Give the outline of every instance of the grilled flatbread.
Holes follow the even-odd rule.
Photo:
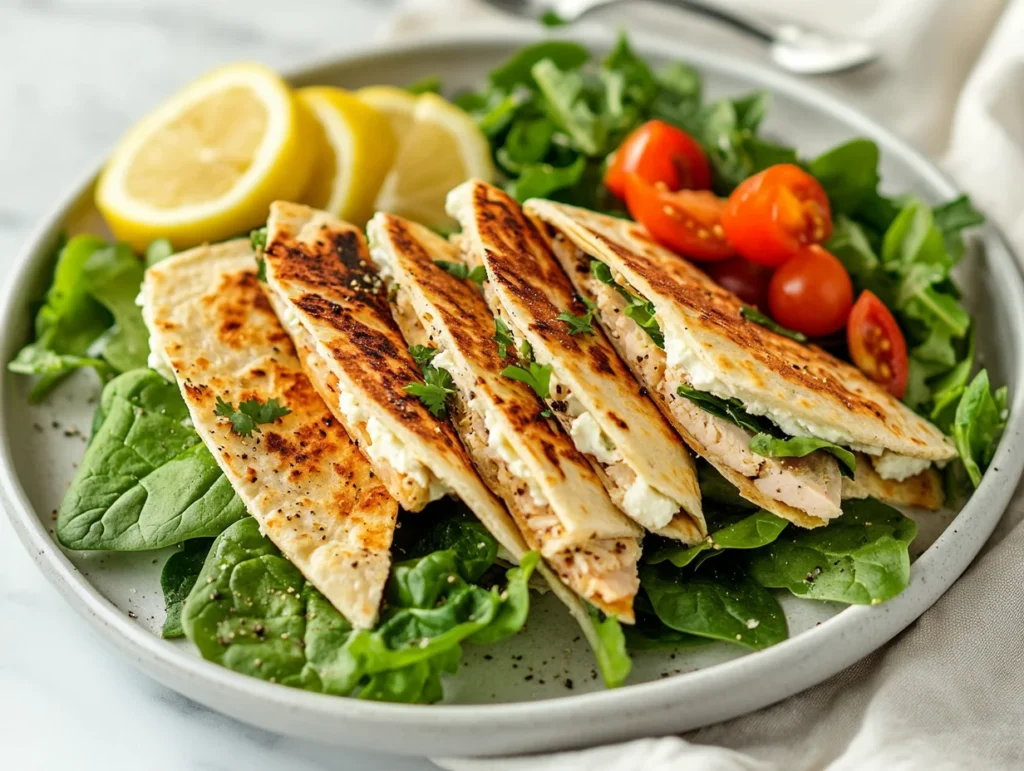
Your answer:
[[[869,454],[880,476],[902,479],[920,472],[932,462],[955,457],[955,449],[941,433],[853,367],[836,359],[816,346],[798,344],[742,317],[740,301],[684,260],[654,244],[637,224],[550,201],[532,200],[523,208],[553,228],[555,253],[579,293],[598,301],[599,319],[622,356],[655,397],[666,414],[694,450],[706,458],[751,501],[804,527],[817,526],[840,513],[841,480],[835,460],[823,452],[792,459],[765,458],[748,450],[750,432],[709,414],[675,392],[682,384],[724,399],[737,398],[751,414],[766,415],[790,436],[815,436]],[[620,293],[591,275],[591,257],[607,264],[616,283],[652,303],[665,341],[664,350],[655,345],[641,328],[623,315]]]
[[[529,342],[535,362],[552,367],[548,407],[579,450],[587,456],[613,501],[632,519],[649,530],[693,544],[706,536],[695,465],[685,445],[633,377],[596,323],[585,333],[575,333],[558,315],[568,313],[581,318],[589,311],[579,299],[538,229],[527,219],[517,203],[503,191],[480,181],[469,181],[453,190],[448,196],[448,213],[461,223],[462,233],[458,241],[462,257],[472,267],[485,266],[488,280],[481,286],[491,310],[505,321],[517,340]]]
[[[276,202],[271,208],[265,254],[268,296],[291,337],[313,384],[331,410],[357,440],[373,468],[403,506],[411,511],[444,494],[455,494],[463,500],[510,555],[517,560],[526,550],[525,543],[507,512],[476,474],[470,459],[449,422],[431,414],[417,398],[405,392],[405,385],[422,382],[421,374],[393,320],[360,230],[323,212],[296,204]]]
[[[842,499],[857,499],[871,497],[898,506],[914,507],[933,511],[941,508],[944,501],[944,493],[941,475],[933,468],[929,468],[915,475],[899,481],[883,479],[872,466],[868,458],[858,455],[856,478],[843,478]]]
[[[390,567],[390,549],[398,507],[305,376],[295,352],[259,286],[253,253],[247,240],[200,247],[171,258],[148,269],[142,291],[144,318],[152,336],[151,347],[162,371],[170,371],[177,380],[197,431],[264,533],[355,627],[373,627]],[[218,399],[235,406],[253,398],[263,404],[274,398],[291,412],[245,437],[236,432],[229,419],[215,414]]]
[[[448,404],[455,424],[481,476],[505,502],[531,548],[538,549],[565,584],[602,611],[630,623],[633,619],[632,602],[638,588],[637,569],[639,528],[614,506],[590,464],[553,420],[543,417],[544,406],[528,386],[500,374],[513,360],[514,348],[503,361],[493,337],[494,319],[481,295],[470,282],[458,279],[434,264],[434,260],[459,261],[457,248],[425,228],[398,217],[380,213],[368,225],[372,255],[391,291],[395,317],[410,344],[429,345],[439,350],[431,364],[450,372],[456,391]]]

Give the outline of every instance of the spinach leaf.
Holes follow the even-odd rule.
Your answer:
[[[544,99],[545,111],[558,128],[568,135],[576,149],[589,156],[600,155],[605,139],[605,129],[583,96],[583,77],[578,71],[561,69],[550,59],[543,59],[532,66],[531,73]]]
[[[789,636],[784,614],[775,597],[733,564],[716,564],[713,568],[697,573],[685,573],[664,567],[644,566],[640,572],[641,584],[659,620],[671,629],[688,634],[727,642],[754,650],[759,650],[782,641]]]
[[[966,354],[948,372],[935,382],[931,395],[933,403],[930,419],[944,432],[951,435],[956,409],[969,381],[976,354],[975,334],[973,329],[968,333]]]
[[[597,260],[591,260],[590,267],[594,276],[603,283],[615,289],[626,303],[624,314],[638,324],[658,347],[664,349],[665,345],[664,336],[656,319],[654,304],[640,295],[635,294],[615,281],[608,266],[604,263]]]
[[[982,369],[966,388],[958,404],[953,423],[953,435],[959,455],[975,488],[980,484],[983,472],[991,460],[1006,423],[1007,390],[1005,386],[994,392],[990,391],[988,372]]]
[[[377,630],[355,630],[302,576],[259,531],[256,521],[244,518],[218,536],[193,591],[186,601],[182,618],[186,635],[197,645],[203,657],[242,673],[311,691],[386,700],[417,702],[437,701],[442,695],[440,676],[457,668],[461,642],[490,643],[516,632],[525,620],[528,606],[527,582],[540,556],[532,552],[507,574],[509,584],[503,594],[465,582],[459,553],[454,547],[394,565],[386,590],[386,601]]]
[[[181,624],[181,611],[185,600],[195,585],[213,541],[210,537],[188,540],[180,550],[175,552],[168,558],[163,567],[160,580],[165,606],[165,620],[161,634],[162,638],[169,639],[185,636]]]
[[[637,612],[635,624],[626,627],[624,631],[627,650],[643,650],[666,651],[705,645],[711,642],[708,638],[701,637],[672,629],[662,624],[656,615],[644,614]]]
[[[530,198],[541,198],[546,197],[559,190],[573,186],[579,181],[586,166],[586,162],[583,156],[579,156],[569,166],[561,167],[555,167],[545,163],[528,165],[520,169],[519,177],[511,183],[508,188],[509,194],[518,201],[522,202]]]
[[[690,564],[699,556],[703,554],[704,558],[728,549],[756,549],[773,542],[786,527],[787,522],[779,517],[764,510],[759,510],[754,513],[737,519],[732,517],[718,523],[705,540],[699,543],[688,546],[666,540],[662,546],[645,555],[644,562],[651,565],[669,562],[680,569]]]
[[[139,293],[145,268],[141,260],[125,244],[117,244],[95,251],[86,263],[82,277],[86,290],[110,312],[114,319],[115,327],[106,338],[102,350],[103,357],[117,372],[146,367],[149,353],[149,335],[143,319],[141,310],[135,301]]]
[[[191,425],[189,413],[176,387],[151,370],[131,371],[111,381],[104,390],[99,409],[105,414],[58,512],[56,534],[62,545],[73,549],[92,550],[137,551],[162,548],[193,538],[216,536],[228,525],[246,515],[244,506]]]
[[[825,440],[809,437],[800,437],[778,438],[767,433],[759,433],[751,439],[749,447],[753,452],[766,457],[805,457],[815,451],[824,450],[834,456],[839,462],[839,469],[843,476],[854,478],[856,471],[856,458],[852,452],[845,448]]]
[[[44,398],[56,385],[75,369],[86,366],[94,367],[102,376],[108,373],[108,367],[97,357],[87,355],[89,350],[112,323],[110,313],[88,293],[83,277],[86,264],[93,254],[107,246],[106,242],[96,237],[83,235],[72,238],[59,252],[53,279],[35,319],[35,340],[22,348],[8,366],[13,373],[40,376],[30,391],[30,401],[37,402]]]
[[[619,622],[615,617],[607,616],[592,606],[588,606],[589,616],[594,635],[590,641],[593,648],[599,671],[606,686],[612,688],[621,686],[631,670],[632,662],[627,650],[626,637]]]
[[[861,138],[846,142],[820,155],[808,163],[808,170],[824,187],[834,213],[851,213],[876,190],[879,182],[878,166],[879,154],[877,145],[871,140]]]
[[[753,307],[747,306],[741,307],[741,316],[745,319],[764,327],[775,333],[789,338],[799,342],[806,342],[808,338],[804,334],[785,328],[769,317]]]
[[[917,533],[917,525],[897,510],[874,499],[844,501],[843,514],[825,527],[812,530],[789,528],[786,534],[767,546],[751,553],[747,564],[752,577],[764,587],[785,588],[797,595],[819,600],[830,600],[854,604],[878,604],[898,595],[908,584],[910,573],[909,545]]]
[[[698,390],[686,385],[682,385],[677,388],[677,394],[692,401],[709,413],[730,422],[755,434],[762,433],[771,433],[775,431],[773,424],[765,418],[748,413],[742,403],[737,399],[723,399],[708,392]]]
[[[531,75],[534,65],[543,60],[548,60],[556,67],[563,70],[571,70],[579,68],[591,57],[585,46],[565,41],[544,41],[521,49],[508,60],[491,72],[489,76],[490,83],[495,87],[508,91],[519,85],[531,85],[532,81]]]

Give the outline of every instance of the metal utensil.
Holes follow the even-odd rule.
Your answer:
[[[754,16],[720,8],[695,0],[658,0],[661,2],[721,21],[738,30],[769,43],[772,60],[786,71],[802,74],[824,74],[845,71],[865,64],[877,58],[877,52],[867,42],[839,37],[806,28],[794,23],[774,23]],[[565,22],[572,22],[597,9],[619,3],[624,0],[486,0],[492,5],[506,12],[535,19],[552,12]]]

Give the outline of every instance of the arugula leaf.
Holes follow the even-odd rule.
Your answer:
[[[416,95],[427,93],[439,93],[442,87],[442,83],[439,77],[435,76],[428,76],[406,86],[405,90]]]
[[[625,627],[624,632],[627,649],[645,651],[668,651],[706,645],[713,641],[705,638],[667,628],[654,614],[652,609],[650,614],[642,613],[638,610],[635,615],[636,619],[633,625]],[[644,596],[638,594],[637,603]]]
[[[184,636],[184,631],[181,625],[181,611],[185,601],[195,584],[205,562],[208,553],[213,542],[213,538],[197,538],[185,542],[183,548],[173,553],[166,561],[161,572],[160,582],[165,605],[165,620],[160,634],[165,640]]]
[[[692,401],[709,413],[730,422],[755,434],[764,433],[770,433],[775,430],[773,424],[766,419],[759,416],[754,416],[747,412],[742,403],[737,399],[723,399],[708,392],[700,391],[689,386],[682,385],[677,388],[677,394]]]
[[[614,288],[627,303],[623,314],[638,324],[658,347],[664,349],[665,345],[664,336],[655,317],[654,304],[639,295],[635,295],[628,289],[618,284],[614,279],[609,268],[605,263],[592,259],[590,265],[591,271],[595,277],[603,283]]]
[[[518,177],[508,185],[508,193],[520,203],[530,198],[544,198],[559,190],[573,186],[579,181],[586,167],[586,159],[579,155],[570,165],[563,167],[556,167],[546,163],[528,165],[521,168]]]
[[[717,565],[699,573],[684,573],[663,567],[643,566],[640,571],[641,585],[660,621],[669,628],[684,633],[727,642],[758,651],[788,638],[786,619],[776,598],[733,564]]]
[[[764,587],[789,589],[794,594],[816,600],[830,600],[852,604],[878,604],[898,595],[908,585],[910,574],[909,545],[917,533],[917,525],[897,510],[874,499],[844,501],[842,516],[832,521],[826,527],[810,530],[790,527],[784,535],[771,544],[750,554],[748,565],[752,577]]]
[[[806,342],[808,338],[802,333],[787,329],[755,308],[750,306],[743,306],[741,309],[741,315],[744,319],[765,327],[775,333],[789,338],[799,342]]]
[[[962,461],[972,483],[976,487],[980,484],[983,472],[990,462],[1006,424],[1007,390],[1005,386],[994,392],[990,391],[988,373],[983,369],[966,388],[958,404],[953,423],[953,437]]]
[[[462,280],[468,279],[480,286],[487,280],[486,271],[482,265],[477,266],[471,270],[465,263],[440,260],[435,260],[434,264],[444,270],[455,278]]]
[[[972,370],[976,354],[975,336],[973,326],[968,335],[967,349],[964,357],[935,382],[931,395],[933,403],[930,419],[945,433],[951,434],[956,408],[966,389]]]
[[[532,360],[528,365],[528,369],[518,366],[507,366],[501,372],[502,376],[524,383],[532,388],[540,399],[546,399],[550,397],[549,387],[552,368],[548,365],[540,365]]]
[[[578,44],[565,41],[544,41],[521,49],[505,62],[490,73],[489,80],[494,87],[508,91],[520,85],[532,85],[532,69],[539,61],[548,60],[557,68],[567,70],[577,69],[590,59],[590,54],[586,48]]]
[[[494,319],[496,332],[493,338],[497,344],[499,358],[504,359],[508,357],[508,352],[510,348],[515,349],[515,341],[511,334],[511,331],[505,323],[500,317],[496,316]]]
[[[230,420],[233,432],[240,436],[249,437],[253,432],[262,433],[259,424],[271,424],[291,413],[290,409],[280,404],[276,398],[269,399],[263,404],[257,399],[251,399],[240,402],[237,409],[230,403],[224,401],[218,395],[215,406],[215,414]]]
[[[512,124],[503,144],[496,152],[496,157],[500,165],[508,172],[519,173],[542,162],[547,155],[556,131],[555,123],[545,115],[517,120]]]
[[[588,605],[588,613],[593,633],[589,637],[603,681],[607,687],[614,688],[622,685],[631,670],[632,663],[626,648],[626,638],[618,619],[604,614],[592,606]]]
[[[711,556],[729,549],[756,549],[771,543],[778,537],[788,524],[785,520],[764,510],[759,510],[751,514],[747,514],[738,519],[728,519],[718,522],[718,527],[708,534],[708,538],[696,544],[686,546],[666,539],[663,545],[645,554],[644,563],[653,565],[668,562],[680,569],[692,563],[700,555]]]
[[[231,523],[247,515],[244,506],[191,425],[190,414],[176,386],[151,370],[135,370],[117,377],[104,388],[97,412],[100,420],[76,474],[58,510],[56,529],[57,540],[67,548],[85,550],[138,551],[163,548],[194,538],[215,536]]]
[[[888,292],[878,291],[876,274],[880,267],[880,261],[869,241],[867,235],[861,226],[842,214],[834,219],[832,235],[826,244],[826,249],[837,257],[861,289],[869,289],[877,295],[884,295]]]
[[[946,249],[956,262],[963,254],[964,248],[961,231],[968,228],[982,225],[985,221],[984,216],[974,208],[965,194],[933,209],[934,224],[942,231]]]
[[[845,448],[825,440],[809,437],[800,437],[778,438],[768,433],[757,433],[751,440],[749,446],[750,450],[765,457],[804,457],[818,450],[823,450],[833,455],[839,462],[839,469],[842,475],[852,479],[856,474],[856,458],[852,452]]]
[[[846,142],[820,155],[808,163],[808,170],[821,183],[827,194],[834,213],[851,213],[876,190],[879,182],[878,166],[879,154],[877,145],[871,140],[861,138]]]
[[[581,334],[595,334],[592,324],[596,307],[590,301],[586,301],[588,306],[587,312],[578,316],[568,312],[568,311],[560,313],[556,318],[566,323],[570,330],[570,335]]]
[[[145,258],[145,266],[148,268],[168,258],[174,254],[174,250],[172,244],[166,239],[158,239],[151,242],[146,249]]]
[[[408,349],[411,355],[422,371],[439,352],[436,348],[420,345],[413,345]]]
[[[386,601],[377,630],[355,630],[260,533],[256,521],[248,517],[227,529],[216,539],[195,587],[186,601],[182,618],[185,632],[205,658],[242,673],[310,691],[398,701],[427,702],[441,698],[440,674],[457,669],[461,642],[484,644],[501,639],[521,629],[528,609],[527,582],[539,558],[535,552],[525,556],[519,567],[508,571],[506,592],[485,589],[465,581],[462,557],[456,546],[394,565],[386,590]]]
[[[544,59],[535,63],[530,71],[543,97],[546,113],[562,131],[566,132],[577,149],[588,156],[598,156],[601,152],[605,137],[604,127],[583,97],[583,78],[578,71],[561,69],[550,59]]]
[[[84,267],[82,278],[86,291],[112,314],[115,324],[113,330],[103,339],[102,356],[117,372],[146,367],[149,353],[149,334],[142,317],[141,309],[136,303],[144,275],[144,265],[126,245],[119,244],[98,250],[91,255]]]
[[[452,377],[447,370],[431,366],[423,367],[424,383],[409,383],[402,389],[419,399],[435,417],[444,417],[446,413],[446,401],[450,395],[456,393]]]
[[[8,366],[14,373],[40,376],[30,391],[29,401],[37,402],[45,398],[56,385],[75,369],[92,365],[103,377],[109,370],[97,357],[88,355],[90,349],[113,322],[109,312],[88,293],[83,278],[86,264],[93,254],[107,246],[106,242],[95,236],[75,236],[65,244],[58,254],[53,280],[35,319],[35,340],[22,348]]]

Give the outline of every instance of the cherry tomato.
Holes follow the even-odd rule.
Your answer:
[[[826,241],[831,233],[832,225],[829,202],[825,191],[815,179],[794,164],[778,164],[744,180],[729,197],[721,219],[727,238],[741,256],[763,265],[778,266],[808,245]]]
[[[684,131],[661,121],[653,120],[640,126],[628,135],[618,149],[606,173],[604,181],[607,188],[620,199],[626,196],[626,175],[634,172],[650,184],[663,183],[669,190],[690,189],[708,189],[711,184],[711,173],[707,159],[699,143]]]
[[[632,217],[646,227],[654,240],[686,257],[696,261],[716,261],[725,259],[736,253],[725,240],[720,220],[725,202],[709,191],[696,191],[684,190],[671,192],[649,184],[635,174],[629,174],[626,183],[626,203]]]
[[[735,257],[720,262],[710,263],[705,267],[705,271],[716,283],[735,294],[745,303],[764,310],[768,310],[768,286],[773,272],[770,268],[751,262],[740,257]]]
[[[847,271],[838,259],[819,245],[808,246],[776,270],[769,283],[769,307],[771,315],[779,324],[812,337],[822,337],[838,331],[845,325],[853,300],[853,287]]]
[[[895,397],[902,398],[906,389],[908,373],[908,360],[905,339],[891,312],[872,292],[864,290],[854,305],[847,321],[847,338],[850,355],[856,365],[871,379],[881,384]]]

